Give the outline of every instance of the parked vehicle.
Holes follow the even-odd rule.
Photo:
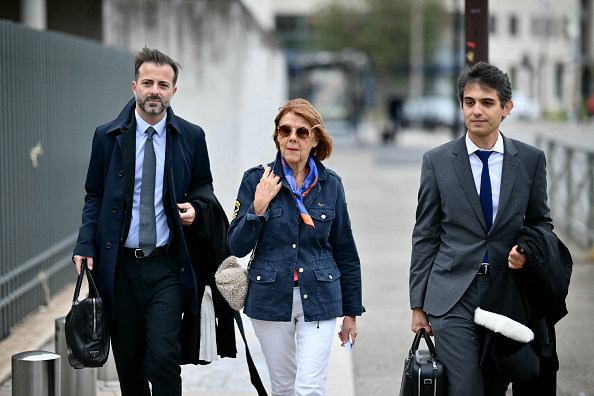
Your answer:
[[[507,118],[514,120],[535,120],[541,118],[541,108],[538,102],[533,99],[529,97],[521,91],[513,91],[512,97],[512,101],[514,106]]]
[[[402,126],[407,127],[412,126],[433,129],[439,126],[452,127],[457,120],[459,125],[463,125],[464,120],[462,111],[459,106],[456,98],[452,98],[444,96],[425,96],[406,100],[403,106],[402,113]]]

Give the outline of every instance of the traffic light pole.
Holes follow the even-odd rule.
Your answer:
[[[488,0],[465,0],[465,66],[471,66],[480,61],[487,62],[489,61],[488,41],[489,23]]]

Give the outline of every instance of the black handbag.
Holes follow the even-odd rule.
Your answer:
[[[86,367],[102,367],[108,358],[110,342],[107,321],[104,315],[104,310],[102,301],[92,277],[91,272],[87,267],[86,260],[83,260],[81,271],[78,277],[71,308],[66,317],[65,332],[69,364],[77,370]],[[89,287],[89,296],[82,301],[78,301],[83,278],[86,271]]]
[[[415,337],[408,356],[405,361],[400,392],[400,396],[443,396],[447,395],[447,391],[446,380],[443,363],[439,361],[433,344],[430,337],[423,327],[417,333]],[[425,339],[428,349],[418,350],[421,338]]]

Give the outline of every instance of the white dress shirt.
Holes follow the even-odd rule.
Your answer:
[[[156,158],[155,198],[154,200],[155,206],[157,241],[156,247],[162,246],[168,243],[170,231],[168,226],[163,203],[164,164],[165,160],[166,144],[166,127],[167,115],[160,122],[152,126],[156,132],[153,136],[153,142]],[[136,128],[135,173],[132,212],[130,227],[127,239],[123,246],[131,248],[139,248],[139,217],[140,195],[141,190],[145,143],[148,136],[146,129],[151,125],[144,121],[135,109]]]
[[[498,208],[502,175],[502,171],[504,152],[503,137],[502,139],[501,133],[498,133],[498,138],[493,148],[491,149],[492,153],[488,159],[489,171],[491,186],[493,209],[493,224],[496,217]],[[486,150],[479,149],[470,139],[467,132],[465,139],[471,167],[477,192],[480,196],[481,175],[482,173],[483,163],[475,152],[478,151],[484,151]]]

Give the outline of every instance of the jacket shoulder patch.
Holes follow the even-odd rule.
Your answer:
[[[239,209],[240,209],[241,204],[239,200],[236,200],[235,204],[235,208],[233,213],[232,216],[231,221],[232,221],[237,217]]]

